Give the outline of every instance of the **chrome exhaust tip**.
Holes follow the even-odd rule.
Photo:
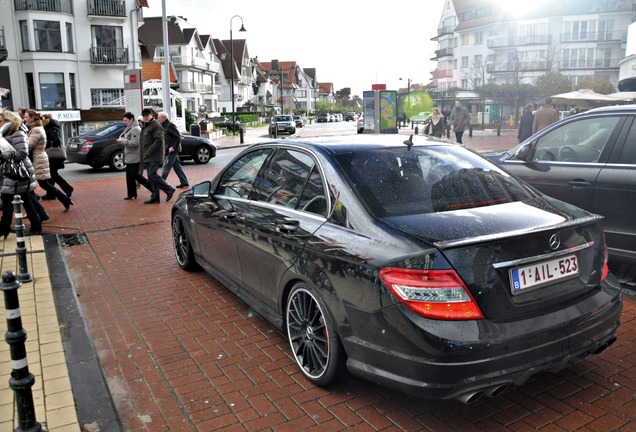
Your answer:
[[[475,391],[475,392],[466,393],[456,397],[456,399],[465,404],[471,404],[479,400],[484,396],[483,392],[479,391]]]

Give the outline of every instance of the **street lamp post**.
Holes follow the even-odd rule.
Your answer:
[[[403,117],[402,126],[405,126],[406,117],[404,111],[404,98],[402,101],[402,115]],[[411,90],[411,79],[409,78],[407,78],[407,97]],[[403,78],[399,78],[399,80],[403,80]]]
[[[234,74],[235,64],[233,48],[232,22],[234,18],[239,18],[241,21],[241,25],[240,32],[245,32],[246,30],[243,24],[243,19],[238,15],[234,15],[230,20],[230,51],[231,59],[230,57],[231,79],[231,97],[232,119],[232,129],[235,133],[236,121],[235,110],[234,79]]]

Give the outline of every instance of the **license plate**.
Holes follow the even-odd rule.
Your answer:
[[[512,293],[515,294],[521,291],[549,284],[559,280],[571,277],[579,274],[579,268],[576,254],[567,256],[535,264],[517,268],[510,270],[510,277]]]

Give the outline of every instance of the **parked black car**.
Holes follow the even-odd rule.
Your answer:
[[[351,135],[337,139],[302,141],[279,140],[257,144],[243,151],[211,181],[206,181],[181,194],[172,208],[172,237],[177,263],[186,270],[201,266],[285,334],[289,340],[292,355],[306,377],[319,386],[335,382],[346,367],[352,374],[420,396],[470,401],[503,393],[509,386],[521,384],[540,371],[561,369],[572,359],[600,352],[614,342],[622,309],[622,293],[616,279],[608,273],[601,217],[544,195],[464,147],[418,137],[405,141],[400,135]]]
[[[114,171],[123,171],[126,166],[123,159],[123,145],[116,142],[126,126],[122,121],[104,126],[84,135],[74,136],[68,140],[66,148],[68,161],[88,165],[94,168],[100,168],[107,165]],[[216,148],[212,142],[206,138],[186,135],[182,141],[182,149],[179,156],[182,161],[192,160],[198,164],[205,164],[216,155]]]
[[[538,132],[508,152],[489,157],[509,172],[523,179],[544,193],[605,217],[603,223],[610,254],[613,260],[636,264],[636,160],[636,106],[614,106],[595,109],[563,119]]]

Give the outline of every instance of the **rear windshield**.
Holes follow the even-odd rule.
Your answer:
[[[123,124],[108,124],[108,125],[98,128],[86,134],[90,135],[102,137],[106,137],[119,130],[123,129]]]
[[[458,146],[440,146],[412,147],[409,151],[406,147],[400,148],[365,150],[340,154],[336,158],[357,194],[376,217],[396,216],[440,212],[495,205],[510,202],[524,200],[533,196],[520,182],[499,169],[488,161]]]

